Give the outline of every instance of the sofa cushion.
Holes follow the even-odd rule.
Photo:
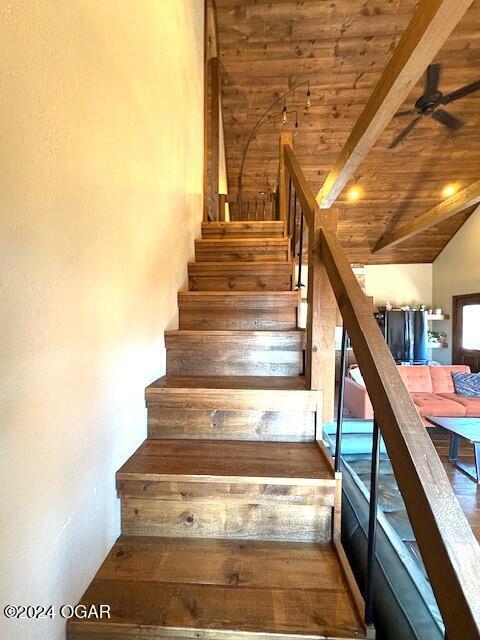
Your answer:
[[[373,408],[365,387],[360,385],[350,378],[346,376],[345,381],[345,394],[344,399],[345,405],[351,414],[353,418],[368,419],[373,419]]]
[[[466,397],[475,397],[480,398],[480,373],[461,373],[457,372],[452,374],[453,382],[456,394]]]
[[[470,373],[470,368],[465,365],[453,365],[451,366],[436,366],[430,367],[430,374],[431,376],[433,393],[438,394],[455,393],[452,376],[452,373],[460,372],[461,373]]]
[[[445,394],[441,394],[441,397],[455,402],[462,405],[465,409],[465,415],[468,417],[480,417],[480,397],[471,397],[461,396],[457,394],[451,393],[447,393]]]
[[[399,373],[403,380],[409,392],[432,394],[432,381],[430,373],[430,369],[431,367],[423,365],[417,366],[405,366],[399,365],[397,368]]]
[[[449,398],[432,394],[414,392],[410,394],[421,416],[452,417],[461,417],[465,416],[465,406]]]

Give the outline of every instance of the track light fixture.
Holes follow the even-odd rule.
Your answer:
[[[311,105],[311,97],[310,86],[310,82],[308,81],[306,98],[306,102],[305,109],[308,111],[310,109]]]
[[[298,130],[299,127],[298,114],[296,110],[289,111],[287,105],[287,96],[297,91],[300,87],[307,86],[305,108],[305,112],[308,112],[311,106],[311,100],[310,81],[305,81],[293,87],[274,100],[270,105],[263,113],[251,131],[248,137],[243,151],[239,174],[237,182],[238,186],[238,200],[240,208],[242,207],[243,173],[247,153],[250,145],[260,127],[266,123],[281,115],[281,123],[284,127],[288,122],[287,113],[295,113],[295,118],[294,129]],[[269,115],[273,108],[283,100],[283,110],[274,114]]]

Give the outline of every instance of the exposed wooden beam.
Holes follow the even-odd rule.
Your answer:
[[[374,254],[386,248],[390,248],[412,237],[425,230],[442,222],[452,216],[470,207],[480,203],[480,180],[473,183],[464,189],[455,194],[413,220],[413,221],[402,226],[387,236],[380,238],[373,250]]]
[[[339,155],[335,165],[327,177],[317,196],[317,201],[322,209],[331,207],[360,164],[372,148],[396,112],[405,100],[429,64],[474,0],[422,0],[402,37],[364,109]]]

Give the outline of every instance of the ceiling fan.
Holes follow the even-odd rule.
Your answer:
[[[452,131],[456,131],[463,126],[463,122],[440,107],[460,99],[470,94],[480,90],[480,80],[473,82],[445,95],[438,88],[441,64],[432,64],[427,69],[426,74],[424,94],[417,100],[413,109],[399,111],[395,117],[400,117],[408,115],[414,115],[414,118],[389,145],[388,148],[394,148],[412,131],[421,118],[429,116]]]

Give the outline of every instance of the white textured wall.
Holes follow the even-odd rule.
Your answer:
[[[450,315],[450,320],[442,322],[436,322],[435,330],[447,332],[449,346],[448,349],[437,349],[434,357],[444,364],[449,364],[451,360],[452,322],[451,318],[452,310],[452,296],[457,295],[480,292],[480,207],[466,222],[451,240],[433,263],[433,286],[435,303],[446,313]]]
[[[424,303],[428,305],[432,303],[432,264],[392,264],[390,265],[365,265],[365,286],[367,295],[373,296],[375,307],[384,306],[387,300],[396,306]]]
[[[7,621],[2,614],[5,603],[37,605],[75,603],[94,574],[119,531],[114,473],[145,437],[144,386],[164,371],[163,330],[177,323],[176,293],[186,280],[186,267],[201,220],[203,117],[203,2],[199,0],[11,0],[0,4],[0,132],[0,390],[0,483],[2,494],[0,550],[0,639],[5,640],[59,640],[64,637],[63,621]]]

